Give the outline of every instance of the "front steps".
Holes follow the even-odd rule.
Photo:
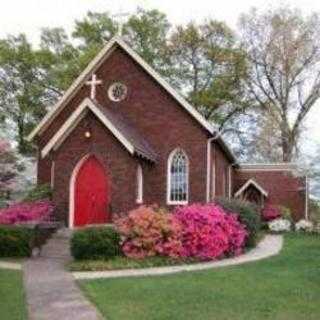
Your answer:
[[[70,241],[72,234],[72,230],[66,228],[62,228],[56,231],[43,247],[42,245],[39,257],[42,258],[47,258],[58,259],[71,260],[70,247]]]

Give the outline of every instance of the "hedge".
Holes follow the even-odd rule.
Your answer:
[[[0,257],[26,257],[31,256],[32,251],[32,247],[35,239],[35,233],[34,229],[24,227],[16,226],[0,226]]]
[[[234,199],[218,198],[215,202],[226,210],[226,212],[230,212],[238,214],[240,222],[245,225],[249,235],[246,242],[246,247],[254,247],[258,239],[258,235],[261,228],[261,215],[257,207],[251,203],[242,200]]]
[[[78,260],[83,260],[88,259],[97,260],[102,259],[106,260],[112,258],[121,254],[120,243],[120,236],[118,232],[114,228],[110,226],[111,227],[93,227],[81,230],[74,231],[71,241],[71,252],[74,258]]]
[[[48,184],[41,184],[43,185],[38,185],[34,187],[30,190],[29,191],[24,199],[24,201],[30,202],[47,199],[51,199],[52,197],[52,190],[50,185]]]

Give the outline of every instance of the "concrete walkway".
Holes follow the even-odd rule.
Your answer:
[[[141,276],[149,276],[170,274],[187,271],[196,271],[210,269],[227,266],[238,265],[263,259],[276,255],[281,251],[283,244],[283,237],[280,235],[266,235],[264,239],[259,243],[257,247],[244,254],[237,257],[222,260],[218,261],[178,266],[162,267],[141,269],[121,270],[94,272],[74,272],[73,274],[76,279],[85,279],[108,278],[130,277]]]
[[[0,261],[0,269],[15,270],[20,270],[22,269],[22,265],[21,263],[11,262],[4,261]]]
[[[91,303],[87,301],[76,284],[70,272],[65,271],[65,264],[71,260],[69,246],[69,237],[68,233],[61,231],[53,236],[43,248],[39,258],[31,259],[27,260],[23,265],[24,279],[28,308],[29,320],[95,320],[102,319],[102,317]]]

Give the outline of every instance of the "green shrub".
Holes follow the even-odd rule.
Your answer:
[[[249,235],[246,242],[246,247],[254,247],[258,239],[259,232],[261,229],[261,214],[256,206],[248,202],[240,200],[235,199],[217,198],[216,203],[223,207],[227,211],[225,212],[230,212],[238,214],[240,222],[245,225]]]
[[[32,251],[32,246],[34,239],[35,234],[33,229],[17,226],[0,226],[0,257],[26,257],[31,255]]]
[[[50,185],[46,184],[42,184],[44,185],[38,185],[32,188],[28,193],[24,199],[24,201],[29,202],[30,202],[47,199],[51,199],[52,197],[52,191]]]
[[[281,205],[277,207],[279,208],[281,215],[281,217],[292,222],[293,221],[292,216],[292,214],[290,208],[289,208],[285,206],[281,206]]]
[[[114,257],[120,255],[120,236],[118,232],[112,227],[94,227],[76,231],[75,231],[72,237],[71,242],[71,251],[74,258],[80,260],[87,259],[91,259],[95,260],[100,259],[104,259],[106,260]]]

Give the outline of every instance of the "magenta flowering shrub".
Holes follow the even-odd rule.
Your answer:
[[[237,214],[226,214],[222,208],[213,204],[204,205],[196,204],[184,207],[179,207],[174,211],[174,216],[181,226],[182,230],[182,244],[183,248],[182,253],[182,257],[191,257],[198,258],[202,260],[210,260],[222,257],[228,255],[237,255],[241,253],[244,247],[246,238],[248,234],[244,226],[238,220]]]
[[[115,221],[116,227],[122,238],[122,250],[125,255],[132,258],[139,259],[147,257],[159,255],[163,256],[178,257],[181,255],[182,245],[180,239],[180,235],[181,231],[180,226],[173,217],[173,215],[162,210],[155,206],[140,206],[140,207],[129,212],[130,213],[126,216]]]
[[[193,204],[189,206],[177,208],[173,214],[162,211],[155,207],[142,206],[129,212],[128,216],[121,218],[116,221],[116,227],[122,238],[122,251],[126,256],[139,259],[152,256],[167,256],[175,258],[195,258],[203,260],[210,260],[229,255],[239,255],[243,250],[248,233],[245,228],[238,220],[237,214],[227,214],[221,207],[212,204],[208,205]]]
[[[50,201],[46,200],[40,200],[42,201],[30,202],[25,202],[14,204],[9,207],[5,209],[0,210],[0,224],[7,224],[5,225],[18,224],[32,223],[45,222],[50,221],[53,213],[54,207]]]
[[[263,208],[262,212],[262,216],[263,220],[268,222],[279,218],[282,216],[281,212],[279,207],[274,206],[270,204],[268,204]]]

